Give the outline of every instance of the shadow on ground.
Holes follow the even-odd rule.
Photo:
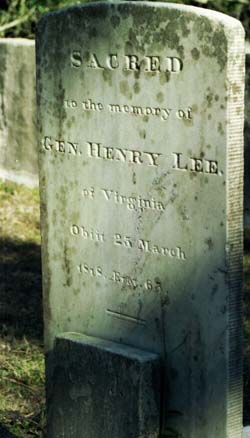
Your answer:
[[[42,309],[41,263],[41,247],[33,242],[27,242],[2,238],[0,238],[0,288],[1,292],[0,299],[0,329],[2,334],[10,334],[18,338],[23,336],[42,339],[43,330]]]
[[[19,438],[15,435],[14,435],[8,431],[4,426],[3,428],[0,424],[0,437],[3,438]]]

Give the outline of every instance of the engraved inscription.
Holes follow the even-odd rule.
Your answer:
[[[125,162],[142,165],[143,164],[149,166],[158,166],[157,159],[163,154],[159,153],[147,152],[145,151],[131,150],[123,148],[104,146],[100,143],[88,142],[88,153],[89,157],[94,158],[104,159],[108,160]]]
[[[96,266],[91,266],[87,262],[81,263],[77,266],[78,273],[88,276],[92,278],[96,278],[109,281],[114,283],[118,285],[124,289],[124,285],[129,290],[142,289],[148,291],[157,292],[161,292],[163,289],[162,283],[159,278],[151,279],[147,278],[143,280],[143,278],[139,281],[136,277],[125,274],[119,271],[114,269],[111,273],[104,273],[103,269],[100,265]]]
[[[81,192],[83,198],[88,200],[92,200],[97,199],[97,194],[101,195],[101,198],[110,203],[117,205],[125,206],[129,211],[134,210],[138,210],[142,211],[147,210],[153,210],[164,211],[166,207],[161,201],[156,200],[153,198],[148,199],[144,198],[140,195],[128,195],[122,194],[117,191],[111,189],[103,188],[99,189],[97,188],[92,187],[88,188],[84,188]]]
[[[56,140],[58,139],[53,140],[51,136],[45,136],[43,142],[43,147],[45,151],[49,151],[53,150],[60,153],[65,154],[69,154],[76,155],[79,151],[79,144],[74,142],[62,140]]]
[[[129,196],[123,195],[116,191],[105,189],[101,189],[102,194],[103,193],[105,200],[110,201],[116,204],[125,205],[126,205],[127,209],[130,210],[138,209],[145,210],[147,209],[163,211],[165,210],[165,207],[163,203],[159,201],[157,201],[153,198],[149,199],[144,199],[139,195],[135,197],[136,196]]]
[[[164,121],[168,120],[172,110],[171,108],[152,107],[150,106],[144,107],[136,105],[132,105],[124,104],[125,105],[117,104],[109,104],[108,108],[111,113],[120,113],[131,114],[139,116],[156,116],[160,118],[160,119]],[[190,115],[191,117],[191,113],[190,111]]]
[[[137,55],[133,54],[120,55],[116,54],[109,54],[105,56],[98,56],[94,53],[90,54],[87,60],[85,60],[83,54],[78,50],[72,50],[70,57],[70,63],[71,67],[76,68],[85,67],[83,68],[98,70],[112,70],[122,69],[126,71],[133,71],[149,73],[150,72],[159,72],[180,73],[183,69],[183,63],[181,59],[177,57],[169,56],[164,57],[155,55],[145,56],[141,57]]]
[[[148,253],[156,255],[166,256],[177,259],[182,260],[186,260],[186,256],[184,251],[179,247],[170,248],[163,246],[154,243],[149,240],[138,238],[140,239],[134,240],[128,236],[123,236],[118,233],[114,235],[114,244],[118,246],[130,249],[135,247],[142,252]]]
[[[201,172],[212,174],[218,174],[218,162],[214,160],[207,160],[202,158],[198,158],[190,157],[185,159],[182,153],[172,153],[174,160],[173,168],[177,170],[187,171],[188,170],[192,172],[202,173]]]
[[[206,174],[223,176],[223,171],[219,171],[218,161],[205,158],[206,157],[185,156],[181,153],[173,152],[165,156],[159,152],[152,152],[130,148],[103,145],[101,142],[87,141],[83,146],[76,142],[60,139],[54,139],[50,136],[45,136],[42,142],[42,147],[45,152],[50,152],[54,151],[63,155],[74,156],[84,156],[90,159],[105,160],[112,162],[117,162],[155,168],[159,167],[170,168],[176,171],[186,171],[199,174],[206,173]],[[108,196],[108,192],[106,192],[106,196]]]
[[[79,236],[85,239],[94,241],[98,242],[103,243],[105,239],[104,238],[104,233],[100,233],[99,231],[91,229],[89,230],[88,228],[88,230],[83,226],[79,226],[75,224],[73,224],[70,229],[71,234],[75,236]]]
[[[171,247],[162,246],[153,242],[149,240],[140,238],[134,239],[128,236],[124,236],[118,232],[113,235],[113,244],[121,248],[131,249],[135,249],[141,252],[168,257],[173,259],[185,261],[186,259],[186,255],[183,249],[179,246],[169,248]],[[70,231],[71,235],[100,243],[103,243],[107,241],[103,232],[101,234],[99,231],[91,229],[86,229],[86,227],[81,225],[73,224],[70,227]]]
[[[107,309],[106,312],[109,315],[117,318],[120,319],[134,323],[145,326],[146,324],[146,320],[123,313],[122,312],[109,309]]]
[[[162,121],[166,121],[170,118],[174,116],[177,120],[181,120],[190,121],[193,119],[193,111],[192,107],[180,108],[175,108],[155,106],[148,105],[146,106],[130,104],[131,103],[110,103],[105,105],[101,102],[96,102],[91,98],[87,99],[79,102],[73,99],[68,99],[64,100],[64,108],[68,110],[74,110],[79,108],[85,112],[101,112],[106,111],[113,114],[121,114],[137,116],[142,117],[152,117],[157,118]]]

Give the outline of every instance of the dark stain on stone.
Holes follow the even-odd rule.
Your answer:
[[[156,97],[158,102],[161,103],[164,101],[164,94],[162,92],[158,92],[160,93],[157,93]]]
[[[178,46],[176,50],[177,50],[177,52],[183,61],[185,57],[184,51],[184,47],[185,46],[181,45],[179,46]]]
[[[87,62],[90,60],[90,52],[89,51],[85,51],[83,54],[83,59],[86,63]]]
[[[197,17],[194,22],[193,29],[196,33],[198,38],[201,43],[201,47],[202,53],[206,56],[211,58],[215,57],[221,71],[225,67],[227,60],[227,40],[223,26],[224,25],[220,25],[214,29],[209,19],[205,17]]]
[[[167,72],[161,72],[159,76],[160,80],[160,84],[163,85],[168,82],[169,82],[170,78],[171,75],[169,71],[165,71]]]
[[[223,124],[220,122],[219,121],[217,129],[220,134],[223,135],[224,133]]]
[[[130,76],[132,73],[130,70],[127,70],[123,69],[123,75],[126,77]]]
[[[133,98],[132,97],[132,94],[129,89],[129,86],[127,81],[124,80],[120,82],[119,87],[122,94],[123,95],[129,99]]]
[[[213,298],[214,296],[218,290],[218,284],[216,284],[212,287],[211,295]]]
[[[69,130],[72,126],[72,124],[70,120],[68,120],[66,124],[66,126]]]
[[[205,244],[207,245],[209,250],[212,250],[214,246],[213,242],[211,238],[209,238],[205,240]]]
[[[183,118],[182,121],[186,127],[192,127],[193,125],[193,119],[189,119]]]
[[[136,174],[137,173],[133,172],[132,179],[134,185],[136,185]]]
[[[118,15],[115,15],[111,16],[111,23],[114,27],[114,28],[118,26],[119,26],[120,22],[120,17]]]
[[[133,49],[133,43],[131,41],[127,41],[125,44],[125,52],[127,53],[131,53]]]
[[[194,60],[198,60],[200,57],[200,52],[197,48],[193,48],[191,51],[191,54]]]
[[[189,20],[189,18],[188,17],[184,17],[182,14],[179,19],[179,23],[181,28],[182,35],[183,37],[187,37],[190,33],[191,32],[188,26]]]
[[[134,86],[133,87],[135,94],[138,94],[140,91],[140,86],[139,82],[135,82]]]
[[[72,285],[72,278],[70,270],[70,264],[68,252],[68,247],[67,249],[66,244],[64,244],[63,258],[64,264],[64,270],[66,278],[66,284],[68,287]]]
[[[143,139],[147,138],[146,137],[146,130],[142,129],[144,130],[140,130],[139,132],[139,136]]]
[[[102,72],[103,77],[105,82],[107,82],[109,86],[112,86],[112,72],[106,69],[105,68]]]
[[[213,98],[213,94],[210,90],[206,96],[207,104],[207,105],[209,109],[212,105]]]

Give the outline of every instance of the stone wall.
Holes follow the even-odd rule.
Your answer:
[[[0,177],[30,186],[34,186],[38,185],[37,147],[36,132],[36,106],[35,83],[35,42],[32,40],[20,39],[0,39],[0,144]]]

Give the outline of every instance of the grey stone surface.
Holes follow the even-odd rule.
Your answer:
[[[250,438],[250,426],[247,426],[243,428],[243,438]]]
[[[36,120],[35,64],[35,45],[33,40],[0,38],[0,145],[0,177],[30,186],[34,186],[38,185],[37,143]]]
[[[238,21],[215,12],[179,5],[156,3],[127,2],[80,6],[46,16],[39,25],[37,44],[37,58],[40,152],[40,182],[42,201],[43,275],[46,340],[46,350],[52,352],[55,336],[66,331],[74,331],[108,339],[160,354],[163,362],[165,382],[162,388],[162,435],[174,434],[187,438],[242,438],[241,316],[242,312],[241,281],[242,277],[243,159],[243,137],[244,39],[242,27]]]
[[[116,343],[100,339],[72,333],[68,333],[57,337],[53,354],[49,357],[48,376],[48,413],[47,438],[54,438],[65,437],[70,438],[159,438],[160,414],[160,361],[158,355]]]
[[[245,168],[244,177],[244,227],[249,235],[250,229],[250,195],[249,197],[250,189],[250,46],[249,42],[246,46],[246,79],[245,84],[246,82],[245,91],[245,118],[244,141],[245,146],[244,150],[245,154],[244,155],[244,164]]]

